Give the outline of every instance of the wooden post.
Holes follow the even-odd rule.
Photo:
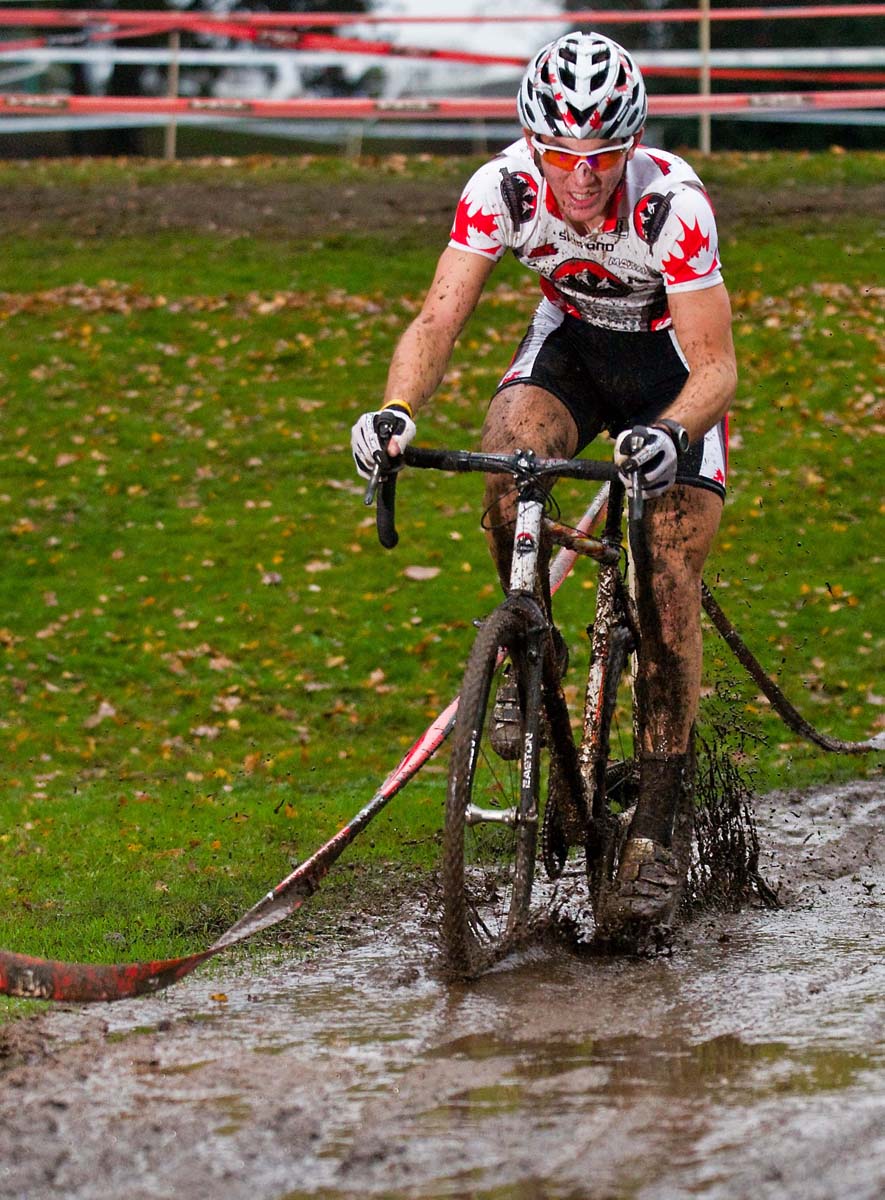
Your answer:
[[[710,0],[699,0],[700,6],[699,35],[700,64],[699,79],[699,95],[703,98],[708,98],[711,94],[710,51],[711,47]],[[711,113],[702,112],[699,119],[699,147],[702,154],[709,154],[711,150]]]
[[[488,140],[485,120],[478,120],[471,123],[472,133],[472,148],[475,155],[480,156],[488,154]]]
[[[347,128],[345,147],[345,154],[348,159],[354,161],[358,160],[361,156],[363,152],[364,142],[364,138],[368,123],[358,122],[354,122]]]
[[[175,30],[170,32],[169,39],[169,49],[170,57],[168,75],[167,96],[172,99],[177,98],[179,87],[179,73],[180,31]],[[166,125],[164,145],[164,161],[174,161],[176,156],[177,123],[173,114]]]

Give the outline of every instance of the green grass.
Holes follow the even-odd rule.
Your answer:
[[[32,187],[36,184],[74,186],[89,192],[108,187],[154,186],[183,181],[244,181],[250,183],[285,183],[365,180],[369,171],[373,177],[420,179],[460,184],[485,158],[472,156],[442,158],[424,154],[398,154],[357,159],[342,156],[309,154],[284,157],[264,156],[223,160],[185,159],[172,163],[134,159],[29,160],[0,162],[0,183],[4,187]],[[882,182],[882,154],[844,151],[835,146],[830,152],[732,152],[703,157],[703,179],[713,190],[723,187],[747,189],[762,196],[793,190],[801,200],[801,189],[809,187],[859,187]],[[694,162],[701,158],[694,149],[683,151]]]
[[[293,239],[161,233],[154,237],[75,237],[48,226],[28,239],[0,235],[8,287],[0,300],[0,534],[5,560],[0,582],[0,860],[3,864],[0,945],[40,955],[103,960],[159,956],[197,949],[361,808],[425,724],[456,692],[475,617],[491,607],[497,595],[478,524],[478,481],[414,476],[400,487],[401,546],[391,554],[380,550],[349,459],[349,426],[380,395],[389,354],[430,276],[440,239],[376,234],[327,238],[323,251]],[[874,732],[881,708],[881,412],[874,409],[881,354],[881,239],[874,216],[860,208],[825,220],[756,223],[723,231],[741,369],[729,503],[707,577],[743,634],[813,722],[836,736],[859,738]],[[474,445],[487,397],[524,328],[536,286],[505,263],[463,338],[436,410],[420,424],[428,443]],[[366,167],[342,161],[261,161],[231,166],[94,163],[28,165],[28,186],[161,187],[170,177],[278,182],[305,177],[358,180]],[[734,718],[765,738],[754,749],[758,788],[851,777],[875,769],[869,761],[835,759],[804,745],[770,715],[711,633],[706,691],[723,678],[737,689]],[[362,861],[388,864],[391,887],[399,865],[428,866],[435,858],[445,780],[442,758],[391,804],[350,852]],[[882,175],[882,156],[765,156],[712,158],[704,170],[712,189],[862,186]],[[586,569],[560,593],[576,683],[585,659],[590,577]],[[392,170],[450,181],[467,175],[470,164],[422,160]],[[563,486],[560,499],[568,516],[584,508],[579,488]],[[3,187],[24,186],[25,171],[9,163],[0,168]],[[430,583],[407,578],[410,564],[441,569]]]
[[[0,182],[5,187],[31,188],[36,185],[75,187],[87,192],[98,192],[107,187],[162,186],[179,182],[260,184],[364,181],[368,178],[412,179],[459,183],[482,158],[437,157],[426,154],[396,154],[358,159],[344,156],[307,154],[282,157],[261,155],[234,159],[183,159],[170,163],[146,159],[106,159],[6,160],[0,162]],[[858,158],[850,154],[842,160],[850,167]],[[808,161],[809,155],[795,155],[796,162]]]

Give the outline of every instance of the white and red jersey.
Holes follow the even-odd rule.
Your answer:
[[[670,153],[641,147],[627,163],[623,180],[613,195],[602,225],[591,234],[581,235],[561,216],[555,198],[524,139],[520,139],[479,169],[466,184],[457,209],[449,246],[498,260],[509,248],[523,265],[539,274],[543,296],[559,309],[593,325],[615,330],[637,332],[670,327],[667,293],[709,288],[722,282],[715,217],[701,181],[685,161]]]

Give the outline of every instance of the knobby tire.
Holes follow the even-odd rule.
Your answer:
[[[512,763],[498,758],[490,744],[490,725],[500,673],[501,651],[505,652],[522,682],[529,676],[525,664],[530,615],[517,609],[501,607],[489,616],[480,628],[465,670],[451,752],[442,859],[444,951],[449,972],[461,978],[474,978],[501,959],[524,935],[528,924],[538,825],[538,783],[540,771],[535,772],[534,797],[514,826],[486,823],[469,825],[466,818],[470,804],[486,810],[519,807],[523,766],[522,755]],[[523,717],[530,724],[541,703],[541,685],[530,696],[520,686]]]
[[[596,753],[584,767],[592,791],[590,836],[588,840],[587,864],[592,906],[596,910],[603,888],[614,877],[620,852],[624,826],[609,806],[615,801],[622,812],[636,801],[633,793],[636,777],[633,760],[611,760],[611,737],[621,680],[627,672],[631,635],[625,627],[617,626],[612,632],[609,642],[607,663],[602,682],[602,695],[599,711]]]

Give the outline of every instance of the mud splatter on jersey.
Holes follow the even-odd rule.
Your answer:
[[[561,217],[554,197],[522,138],[478,170],[466,185],[456,212],[449,245],[497,260],[509,249],[524,266],[540,275],[543,297],[563,311],[600,327],[628,331],[658,330],[670,326],[667,293],[712,287],[722,281],[715,216],[699,178],[685,161],[665,151],[639,149],[627,165],[624,180],[612,198],[611,206],[599,231],[582,236]]]

